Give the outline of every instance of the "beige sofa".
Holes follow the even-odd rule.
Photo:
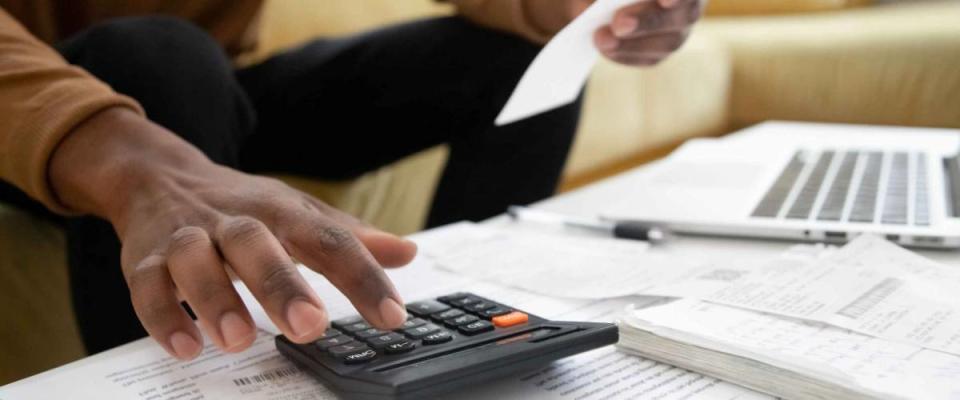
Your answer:
[[[823,11],[863,0],[785,0],[774,10],[761,10],[770,0],[712,0],[712,12],[727,14],[798,10],[818,12],[769,16],[710,16],[698,26],[690,41],[674,56],[655,68],[640,70],[600,62],[589,84],[584,119],[565,174],[565,187],[573,187],[661,155],[684,140],[696,136],[721,134],[762,120],[775,119],[960,127],[960,24],[956,24],[960,2],[905,2],[839,11]],[[83,356],[69,306],[62,234],[55,226],[0,204],[0,314],[6,319],[0,328],[0,385]],[[331,203],[393,232],[408,233],[420,228],[445,156],[445,149],[438,147],[350,182],[333,184],[288,177],[288,181],[312,192]],[[447,14],[450,10],[429,0],[362,0],[331,2],[316,0],[274,0],[269,2],[263,20],[263,49],[254,59],[318,35],[341,34],[417,17]]]

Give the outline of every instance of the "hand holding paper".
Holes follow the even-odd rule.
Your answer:
[[[682,45],[688,35],[690,26],[699,18],[703,3],[699,0],[598,0],[564,28],[547,44],[525,73],[511,97],[495,121],[498,126],[508,124],[572,102],[576,99],[585,83],[600,52],[616,62],[629,65],[651,65],[656,64]]]

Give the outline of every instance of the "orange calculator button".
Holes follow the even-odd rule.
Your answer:
[[[521,312],[515,311],[508,314],[503,315],[492,318],[494,325],[498,327],[503,328],[525,323],[528,321],[528,315]]]

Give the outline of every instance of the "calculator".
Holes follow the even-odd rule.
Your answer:
[[[282,335],[275,337],[278,350],[333,391],[349,399],[423,399],[538,367],[558,359],[615,343],[618,339],[617,326],[608,323],[570,322],[550,321],[471,293],[456,293],[438,298],[406,304],[409,317],[399,329],[388,331],[376,329],[358,316],[335,320],[322,338],[309,344],[295,344]]]

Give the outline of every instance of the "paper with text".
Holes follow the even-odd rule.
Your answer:
[[[729,280],[738,278],[746,271],[727,268],[707,267],[702,263],[676,255],[648,252],[649,245],[643,242],[603,237],[573,236],[525,231],[510,228],[497,228],[465,223],[444,227],[439,232],[443,234],[434,245],[422,246],[422,252],[433,259],[440,267],[463,275],[547,295],[569,298],[596,299],[648,294],[661,286],[670,286],[674,295],[684,294],[684,290],[693,290],[697,293],[726,286]],[[696,282],[681,287],[680,282]]]
[[[669,304],[630,311],[624,316],[624,322],[661,336],[700,347],[740,356],[842,385],[858,387],[865,392],[874,392],[877,396],[934,399],[960,399],[960,357],[912,345],[881,339],[825,324],[781,317],[684,298]]]
[[[197,359],[187,362],[175,360],[149,337],[96,356],[97,361],[81,367],[68,369],[62,373],[54,373],[34,382],[11,385],[0,389],[0,398],[5,400],[62,399],[135,399],[139,400],[214,399],[224,398],[250,400],[336,400],[335,396],[312,378],[281,356],[276,350],[272,333],[261,332],[251,348],[241,353],[230,354],[222,352],[209,343]]]
[[[960,271],[934,263],[876,236],[861,236],[830,256],[821,259],[792,262],[784,258],[778,258],[765,267],[733,282],[728,286],[701,298],[707,301],[780,315],[822,322],[887,339],[960,355],[960,295],[956,290],[960,281]]]
[[[593,33],[604,24],[609,24],[616,10],[626,5],[634,3],[639,0],[598,0],[559,32],[554,37],[541,51],[528,68],[495,121],[498,126],[505,125],[555,108],[572,102],[576,99],[586,82],[599,54],[593,44]]]

